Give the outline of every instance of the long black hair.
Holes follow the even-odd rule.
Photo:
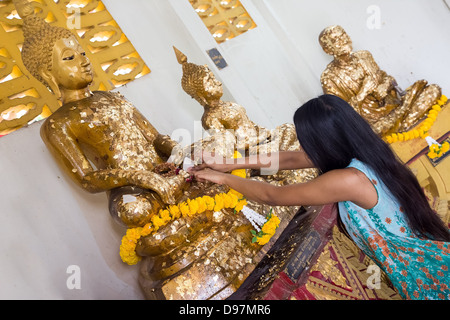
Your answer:
[[[354,157],[371,167],[397,200],[404,211],[410,227],[417,236],[440,241],[450,241],[450,232],[438,215],[432,210],[422,189],[413,173],[397,157],[391,149],[372,129],[368,122],[364,119],[344,100],[334,95],[323,95],[307,102],[297,110],[294,116],[294,122],[299,142],[306,153],[315,166],[323,173],[336,169],[346,168]]]

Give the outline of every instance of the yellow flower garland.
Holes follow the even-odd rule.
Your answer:
[[[219,211],[225,208],[233,209],[238,213],[248,202],[243,198],[239,199],[237,195],[232,190],[227,193],[216,194],[214,197],[206,196],[190,199],[177,205],[170,205],[165,209],[161,209],[158,214],[153,216],[150,222],[143,227],[131,228],[127,230],[126,234],[123,238],[120,248],[120,255],[123,261],[129,265],[133,265],[137,263],[141,260],[141,257],[137,255],[135,250],[136,248],[137,242],[141,237],[149,235],[168,223],[181,217],[189,217],[208,211]]]
[[[390,135],[384,137],[385,141],[390,144],[399,141],[406,141],[418,138],[425,138],[432,125],[433,125],[438,115],[441,110],[441,107],[447,103],[448,99],[444,94],[441,97],[428,113],[426,118],[417,129],[414,129],[406,132],[400,133],[394,133]]]
[[[445,153],[449,151],[450,147],[450,146],[449,142],[445,142],[441,145],[436,144],[432,144],[430,147],[430,150],[428,154],[428,158],[429,157],[432,159],[438,158],[442,157]]]
[[[272,209],[271,212],[267,218],[267,222],[262,226],[261,231],[257,233],[256,231],[252,230],[252,233],[254,236],[252,240],[252,243],[256,242],[260,245],[265,245],[272,237],[275,233],[277,228],[278,228],[280,223],[280,219],[274,214],[272,214]]]
[[[153,216],[150,222],[143,227],[132,228],[128,229],[122,240],[120,248],[120,256],[122,261],[130,265],[136,265],[142,258],[136,254],[136,246],[138,241],[141,237],[149,235],[168,223],[183,216],[184,217],[192,216],[208,211],[212,211],[216,212],[225,208],[234,209],[235,213],[240,212],[247,203],[246,199],[241,194],[232,189],[227,193],[216,194],[214,197],[204,196],[188,200],[177,205],[170,205],[165,209],[161,209],[158,214]],[[276,215],[272,214],[268,216],[268,221],[263,225],[261,233],[256,235],[257,241],[260,245],[267,243],[274,234],[280,220]],[[246,169],[233,170],[231,174],[245,178],[246,176]],[[240,153],[235,153],[234,158],[240,157]]]
[[[406,141],[418,138],[425,138],[432,125],[434,124],[438,115],[442,108],[441,107],[447,103],[448,99],[444,94],[441,97],[428,113],[427,117],[421,124],[417,129],[410,130],[405,132],[398,133],[394,133],[384,137],[385,141],[390,144],[399,141]]]

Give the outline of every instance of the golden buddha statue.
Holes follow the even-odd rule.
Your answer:
[[[232,102],[221,100],[223,93],[222,83],[218,81],[208,66],[190,63],[183,53],[174,47],[175,53],[178,61],[182,66],[183,73],[181,81],[181,85],[184,91],[203,106],[204,112],[201,119],[203,128],[213,135],[216,134],[220,137],[219,141],[225,141],[228,150],[222,150],[212,143],[216,148],[210,147],[205,139],[200,150],[220,150],[222,155],[230,157],[229,151],[241,150],[247,154],[259,154],[263,155],[281,151],[292,151],[301,149],[298,141],[294,124],[283,124],[271,130],[258,125],[249,118],[244,107]],[[274,170],[273,174],[262,175],[258,174],[254,178],[286,184],[299,183],[310,180],[317,176],[317,171],[313,169],[304,169],[300,170],[284,170],[280,171]],[[234,132],[229,140],[227,132]]]
[[[208,212],[192,217],[183,217],[158,230],[157,234],[143,237],[138,241],[136,251],[139,256],[147,257],[142,262],[140,282],[147,296],[154,299],[224,299],[235,293],[263,257],[267,247],[252,243],[251,226],[243,214],[234,214],[233,210],[223,209],[217,212]],[[244,108],[236,103],[220,101],[223,93],[221,84],[207,66],[202,66],[187,62],[187,57],[174,47],[178,62],[183,65],[182,88],[205,108],[202,118],[202,127],[212,135],[190,145],[183,154],[189,154],[197,147],[200,154],[194,152],[193,157],[201,157],[202,152],[218,152],[220,157],[231,157],[236,149],[246,153],[271,152],[286,150],[298,150],[299,146],[294,126],[287,124],[270,131],[256,124],[250,120]],[[316,169],[306,170],[285,170],[269,175],[263,175],[259,173],[247,174],[247,178],[267,181],[274,184],[285,184],[308,181],[317,175]],[[277,233],[279,235],[298,211],[299,207],[276,207],[276,213],[282,222]],[[228,187],[223,185],[197,186],[196,196],[210,195],[228,191]],[[264,216],[270,212],[271,207],[248,201],[247,207]],[[266,245],[271,246],[273,241]]]
[[[320,44],[326,53],[333,56],[334,60],[329,64],[321,76],[321,82],[324,93],[338,96],[350,103],[355,110],[369,122],[376,133],[382,135],[395,131],[406,131],[420,120],[441,96],[441,88],[435,84],[428,85],[427,81],[423,80],[418,81],[404,91],[399,88],[395,79],[379,68],[370,52],[366,51],[352,52],[352,40],[341,26],[330,26],[323,30],[319,37]]]
[[[24,42],[22,52],[23,63],[31,74],[47,86],[62,102],[62,107],[45,120],[41,128],[42,138],[62,167],[76,184],[91,193],[108,192],[110,212],[116,220],[128,226],[139,226],[144,224],[165,204],[175,203],[182,194],[185,187],[187,173],[166,177],[155,172],[155,168],[164,163],[177,144],[167,136],[160,134],[143,115],[118,93],[106,92],[90,92],[89,86],[93,79],[90,62],[73,34],[68,30],[50,25],[34,14],[34,7],[27,0],[14,0],[16,8],[23,21]]]
[[[174,46],[175,53],[178,61],[182,65],[183,71],[182,83],[182,88],[204,108],[204,112],[201,119],[203,128],[213,135],[216,133],[223,134],[227,132],[231,132],[235,138],[234,145],[238,149],[245,149],[258,144],[267,139],[270,135],[269,131],[250,120],[244,107],[232,102],[226,102],[221,100],[223,93],[222,83],[218,81],[207,65],[198,65],[188,62],[186,56]]]

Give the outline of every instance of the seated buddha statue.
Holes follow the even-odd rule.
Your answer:
[[[187,184],[186,179],[187,173],[165,177],[156,170],[172,153],[177,144],[168,136],[160,134],[142,114],[118,93],[97,91],[91,92],[88,85],[94,80],[90,62],[75,36],[68,30],[50,25],[34,14],[34,7],[25,0],[15,0],[16,9],[23,20],[24,42],[22,52],[23,63],[32,75],[48,87],[61,101],[62,106],[45,120],[41,128],[41,136],[48,148],[73,181],[83,189],[92,193],[107,192],[109,197],[109,208],[114,219],[127,226],[141,226],[148,222],[153,214],[157,212],[166,204],[173,204],[181,196]]]
[[[269,138],[270,134],[269,130],[256,124],[250,120],[244,107],[232,102],[221,101],[223,93],[222,83],[218,81],[208,66],[189,63],[186,56],[174,46],[175,53],[178,61],[182,65],[183,71],[183,75],[181,83],[183,90],[199,103],[205,109],[201,119],[203,128],[213,135],[216,133],[223,134],[227,132],[231,132],[235,139],[234,144],[237,149],[245,149],[255,145]]]
[[[154,299],[224,299],[236,292],[274,242],[270,242],[265,246],[252,242],[251,225],[243,214],[237,214],[229,209],[223,209],[217,212],[208,211],[203,214],[192,217],[183,217],[159,229],[157,233],[139,239],[136,250],[138,255],[144,257],[141,269],[140,282],[147,296]],[[286,123],[275,130],[269,130],[258,125],[249,118],[244,107],[235,103],[222,101],[222,83],[218,81],[208,67],[187,62],[187,57],[175,48],[176,56],[183,69],[182,88],[203,107],[202,125],[211,135],[193,143],[184,154],[190,154],[196,161],[205,152],[213,152],[224,158],[231,157],[235,149],[251,154],[289,150],[297,150],[299,146],[294,126]],[[247,178],[266,181],[278,185],[308,181],[317,175],[316,170],[286,170],[266,175],[259,172],[247,173]],[[298,211],[299,207],[276,207],[275,212],[282,222],[277,232],[279,235]],[[196,195],[201,196],[227,192],[228,187],[223,185],[199,187]],[[264,216],[270,212],[270,206],[248,201],[247,207],[257,213]]]
[[[213,135],[215,134],[222,138],[218,141],[226,141],[228,149],[222,152],[220,156],[231,157],[226,151],[241,150],[247,154],[257,154],[264,155],[281,151],[292,151],[301,149],[297,137],[295,127],[292,123],[283,124],[271,130],[258,125],[250,119],[244,107],[236,103],[221,100],[223,93],[222,83],[216,77],[207,65],[199,65],[189,62],[186,56],[176,48],[174,48],[177,59],[182,66],[183,73],[181,83],[183,90],[200,104],[205,109],[201,119],[203,128]],[[271,174],[267,173],[262,176],[258,172],[254,177],[260,179],[276,181],[280,184],[302,183],[313,178],[317,175],[316,169],[288,170],[277,171],[275,167]],[[203,145],[198,150],[217,151],[205,143],[209,140],[203,139]],[[227,139],[227,132],[233,132],[231,139]],[[194,151],[194,158],[198,154]],[[218,144],[210,144],[216,146]]]
[[[322,31],[319,37],[319,41],[325,53],[331,55],[335,58],[327,67],[321,76],[321,82],[324,93],[338,96],[351,104],[354,109],[369,122],[376,133],[382,135],[396,131],[405,132],[419,121],[441,96],[441,88],[435,84],[428,85],[427,81],[423,80],[418,81],[404,91],[400,89],[395,79],[379,68],[370,52],[366,51],[353,52],[351,39],[342,27],[337,25],[328,27]]]

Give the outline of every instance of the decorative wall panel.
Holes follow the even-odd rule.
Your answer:
[[[215,39],[217,43],[222,43],[256,27],[256,24],[243,6],[239,0],[189,0],[191,4]]]

